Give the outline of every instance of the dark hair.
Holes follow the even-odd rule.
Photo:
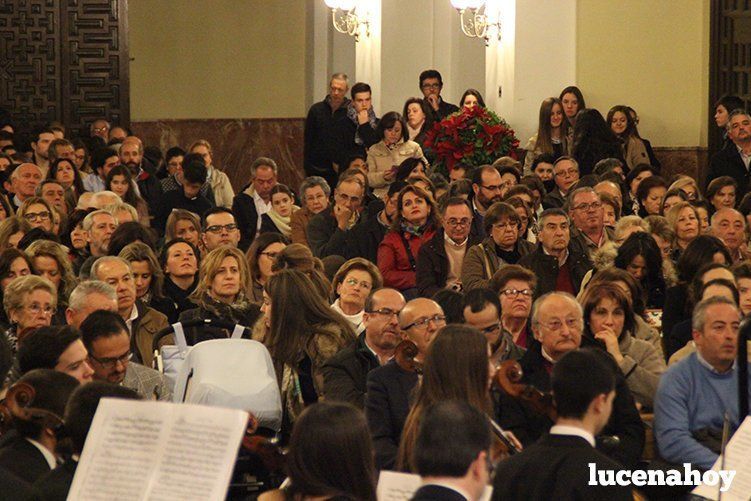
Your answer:
[[[90,355],[92,352],[93,342],[100,338],[109,338],[123,333],[129,336],[129,331],[127,325],[121,316],[117,313],[104,310],[98,310],[93,312],[81,323],[80,329],[83,342]]]
[[[638,137],[638,133],[636,131],[636,123],[627,106],[623,105],[615,105],[608,112],[606,119],[607,124],[612,128],[611,124],[616,113],[620,112],[626,117],[626,127],[624,131],[621,135],[616,134],[622,141],[625,146],[629,137],[633,136]]]
[[[126,165],[120,164],[111,169],[106,176],[105,181],[105,189],[112,191],[111,184],[115,176],[123,176],[128,184],[128,188],[122,200],[136,209],[140,197],[136,193],[136,184],[134,180],[133,175],[129,168]]]
[[[603,281],[599,281],[588,286],[583,295],[579,300],[583,308],[584,329],[583,333],[587,337],[594,340],[594,334],[591,328],[591,315],[602,299],[609,299],[616,303],[623,311],[624,317],[624,322],[622,330],[617,337],[622,340],[623,336],[635,335],[636,327],[636,319],[631,300],[626,292],[619,286],[613,282]]]
[[[744,261],[733,266],[732,271],[736,280],[737,281],[741,279],[751,279],[751,262],[748,261]]]
[[[593,174],[600,176],[602,176],[607,173],[613,172],[616,167],[623,169],[623,163],[620,159],[614,158],[604,158],[596,163],[593,170]],[[622,182],[622,177],[619,181]],[[620,175],[616,174],[619,177],[620,179]]]
[[[730,186],[734,186],[734,192],[737,196],[739,192],[737,183],[733,177],[729,176],[721,176],[712,180],[708,185],[706,189],[705,198],[711,205],[712,211],[716,210],[716,208],[712,202],[712,198],[717,195],[719,191],[723,188]]]
[[[156,238],[152,229],[147,227],[136,221],[131,221],[119,224],[112,234],[110,239],[110,243],[108,247],[108,255],[117,256],[124,247],[129,244],[136,241],[140,241],[149,246],[152,250],[156,252]]]
[[[18,242],[18,248],[25,251],[32,243],[38,240],[48,240],[57,243],[61,243],[58,235],[47,231],[40,227],[30,229]]]
[[[268,232],[266,233],[262,233],[255,239],[246,253],[246,257],[251,275],[252,280],[259,280],[258,271],[259,273],[258,262],[261,252],[265,250],[268,246],[274,243],[283,243],[285,246],[291,243],[287,237],[279,233],[273,232]]]
[[[705,290],[711,286],[724,286],[730,290],[736,305],[740,305],[740,298],[738,289],[733,281],[725,279],[719,278],[717,279],[713,279],[707,282],[702,284],[695,299],[696,304],[701,301]]]
[[[190,183],[197,183],[203,185],[206,181],[208,173],[204,161],[199,162],[194,160],[187,163],[183,163],[183,178]]]
[[[385,137],[385,131],[394,127],[397,122],[401,123],[402,129],[402,138],[405,142],[409,139],[409,135],[406,122],[404,118],[397,112],[393,111],[385,114],[381,119],[376,130],[377,137],[382,141]]]
[[[408,109],[410,104],[417,104],[420,106],[425,117],[425,120],[422,127],[421,126],[420,134],[429,130],[432,128],[434,122],[433,117],[429,104],[422,98],[413,97],[406,100],[404,104],[402,114],[405,119],[405,121],[408,116]]]
[[[697,270],[702,267],[705,263],[711,263],[714,255],[719,252],[723,254],[725,261],[728,265],[733,262],[728,249],[720,239],[714,236],[708,235],[699,235],[690,242],[682,252],[676,265],[679,281],[684,284],[688,284],[693,278]]]
[[[213,207],[205,211],[201,216],[201,230],[205,232],[207,225],[207,219],[210,215],[223,213],[227,213],[235,217],[234,212],[230,209],[220,206],[216,206],[218,207]]]
[[[612,282],[621,281],[625,283],[629,289],[634,312],[638,316],[644,317],[645,313],[645,295],[640,283],[636,281],[632,275],[625,270],[611,266],[602,270],[598,270],[593,276],[588,286],[601,282]]]
[[[519,185],[525,186],[531,190],[529,191],[538,191],[542,199],[546,193],[545,185],[542,180],[538,177],[534,175],[523,176],[520,180]]]
[[[433,78],[438,79],[440,85],[442,88],[443,84],[441,73],[436,70],[432,69],[428,69],[421,72],[419,76],[419,86],[422,87],[424,80]]]
[[[446,317],[446,323],[464,323],[463,311],[464,303],[464,294],[458,291],[444,288],[436,292],[431,299],[440,305]]]
[[[664,290],[665,286],[662,269],[662,258],[660,250],[651,234],[640,231],[631,234],[618,249],[614,262],[615,266],[621,269],[626,270],[636,256],[640,256],[644,258],[647,268],[647,273],[641,284],[647,289],[660,286]]]
[[[167,163],[173,158],[179,156],[185,156],[186,154],[185,150],[178,146],[170,147],[165,154],[164,162]]]
[[[95,173],[101,168],[105,165],[106,160],[112,157],[117,157],[118,153],[113,149],[109,147],[101,147],[95,150],[94,150],[91,156],[91,166]]]
[[[673,197],[679,197],[683,201],[688,201],[688,198],[686,194],[682,189],[678,188],[670,189],[665,193],[662,201],[660,210],[660,214],[664,216],[665,211],[664,208],[665,202],[668,198]]]
[[[47,179],[56,181],[56,175],[61,163],[65,162],[69,163],[73,171],[74,175],[72,186],[74,189],[76,197],[80,196],[85,191],[81,174],[74,161],[66,158],[59,158],[52,163],[48,172]]]
[[[21,258],[25,260],[30,270],[33,270],[33,263],[27,254],[19,249],[10,247],[0,252],[0,280],[8,277],[12,263],[18,258]]]
[[[72,393],[65,409],[65,429],[72,442],[74,452],[80,454],[83,450],[86,438],[94,418],[99,402],[103,398],[114,398],[134,400],[141,400],[142,398],[135,390],[122,386],[104,382],[94,381],[79,387]]]
[[[34,397],[31,402],[28,402],[29,406],[45,410],[59,416],[64,414],[65,407],[70,395],[79,385],[79,381],[67,374],[50,369],[35,369],[23,375],[18,382],[28,384],[34,391]],[[13,421],[19,436],[36,440],[40,437],[43,430],[42,424],[36,420],[24,420],[18,419]]]
[[[93,207],[88,209],[75,209],[68,215],[66,227],[61,233],[60,238],[61,243],[69,248],[73,252],[75,252],[71,241],[70,234],[77,226],[82,225],[84,219],[89,213],[95,211]]]
[[[413,452],[412,461],[418,474],[422,476],[453,477],[463,477],[481,452],[488,452],[491,441],[490,427],[487,418],[482,412],[466,402],[455,400],[447,400],[433,404],[426,408],[419,427],[416,443]],[[450,434],[446,435],[446,430],[453,430]]]
[[[511,280],[525,281],[529,283],[532,290],[536,288],[537,282],[537,278],[535,274],[527,268],[516,264],[510,264],[501,267],[499,270],[494,273],[489,283],[489,289],[493,291],[496,295],[499,295],[503,287]]]
[[[351,96],[353,100],[356,94],[365,92],[372,93],[370,85],[366,83],[362,82],[357,82],[352,86],[351,91]]]
[[[370,433],[363,413],[349,404],[326,401],[322,401],[307,407],[296,421],[290,438],[287,465],[290,482],[289,494],[294,498],[325,496],[329,498],[368,501],[376,501],[374,456]]]
[[[558,417],[580,419],[584,417],[591,403],[599,395],[614,392],[616,379],[613,369],[603,358],[603,354],[591,349],[584,349],[572,350],[566,354],[553,366],[551,381]]]
[[[464,295],[463,309],[469,307],[471,313],[479,313],[489,305],[493,305],[496,309],[499,317],[500,317],[502,310],[501,304],[497,293],[490,289],[482,287],[483,288],[476,288],[469,291]]]
[[[657,175],[655,168],[648,164],[641,163],[643,164],[638,164],[626,174],[625,179],[625,183],[627,188],[630,194],[631,184],[635,178],[644,172],[649,171],[653,176]]]
[[[484,100],[481,94],[478,90],[472,88],[468,88],[463,94],[459,102],[460,109],[464,106],[464,101],[468,95],[472,95],[477,99],[478,105],[484,108],[486,107]]]
[[[575,95],[577,99],[579,111],[580,111],[586,108],[585,100],[581,91],[577,86],[566,86],[561,92],[559,96],[559,100],[562,101],[565,94],[571,93]]]
[[[715,110],[719,105],[723,106],[726,110],[728,114],[736,109],[745,109],[745,104],[742,98],[732,95],[723,95],[714,105]]]
[[[505,217],[516,223],[518,229],[521,225],[521,221],[519,216],[511,205],[505,202],[495,202],[488,208],[483,219],[483,226],[487,235],[490,235],[492,230],[492,226],[497,223],[503,218]]]
[[[195,245],[188,241],[182,238],[175,238],[165,243],[161,249],[159,256],[159,264],[162,269],[164,269],[167,263],[169,251],[175,244],[181,243],[188,244],[193,251],[197,261],[198,269],[200,269],[200,251]]]
[[[25,337],[19,347],[17,355],[20,373],[24,374],[34,369],[55,369],[61,355],[76,341],[81,339],[81,333],[73,326],[45,326],[36,329]]]
[[[667,184],[663,178],[657,175],[653,175],[641,181],[637,189],[636,198],[639,205],[639,215],[642,217],[649,215],[646,211],[643,201],[648,197],[650,192],[652,189],[661,187],[667,189]]]
[[[590,173],[599,160],[607,158],[622,158],[620,141],[612,131],[599,111],[595,109],[582,109],[577,115],[574,127],[572,153],[579,165],[579,169],[582,176]]]
[[[414,169],[419,165],[423,165],[423,166],[427,172],[427,166],[424,160],[420,158],[415,158],[411,157],[404,160],[399,166],[395,177],[396,181],[406,181]]]

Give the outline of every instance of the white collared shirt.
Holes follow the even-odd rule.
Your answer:
[[[40,443],[30,438],[26,438],[26,440],[38,449],[41,453],[48,464],[51,470],[56,468],[57,462],[55,455],[48,449]]]
[[[261,215],[265,214],[271,210],[272,206],[271,202],[265,202],[258,194],[254,188],[253,191],[253,199],[256,209],[258,215],[257,222],[257,226],[256,230],[260,231],[262,220]]]
[[[742,148],[737,146],[738,151],[743,162],[744,163],[747,170],[750,168],[751,162],[751,154],[745,154]]]
[[[131,335],[132,336],[136,334],[133,331],[133,323],[138,317],[138,313],[137,306],[134,304],[129,318],[126,320],[126,324]]]
[[[587,431],[581,428],[576,427],[567,425],[555,425],[551,427],[550,432],[551,435],[570,435],[577,436],[583,438],[593,447],[595,447],[595,439],[593,435]]]

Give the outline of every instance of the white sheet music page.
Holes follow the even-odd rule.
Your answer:
[[[721,456],[712,467],[712,471],[727,470],[732,470],[736,472],[729,489],[725,492],[720,493],[718,486],[700,485],[691,492],[693,494],[714,500],[722,499],[722,501],[748,501],[751,491],[751,454],[751,416],[745,419],[726,445],[726,449],[724,465]]]
[[[419,475],[392,471],[381,471],[379,478],[376,492],[378,501],[409,501],[422,484],[422,480]],[[480,501],[489,501],[492,494],[492,486],[486,486]]]
[[[179,499],[185,501],[224,500],[238,449],[247,424],[247,413],[242,411],[194,405],[152,401],[138,401],[106,398],[101,400],[85,443],[68,498],[69,501],[137,501],[142,500],[163,501]]]

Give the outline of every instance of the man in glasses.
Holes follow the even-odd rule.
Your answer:
[[[172,401],[172,389],[167,379],[157,371],[131,361],[132,355],[130,337],[127,325],[119,314],[103,310],[99,310],[94,312],[86,318],[81,325],[81,331],[84,345],[88,351],[88,360],[94,372],[94,380],[103,381],[123,386],[134,390],[146,399],[154,399]]]
[[[417,259],[417,286],[422,297],[431,297],[438,291],[444,288],[456,290],[462,290],[461,276],[462,267],[467,249],[480,241],[476,234],[472,234],[472,226],[473,214],[469,203],[461,197],[452,197],[439,207],[443,226],[428,243],[421,247]]]
[[[493,203],[502,201],[504,187],[502,179],[500,174],[496,168],[490,165],[485,165],[479,167],[473,171],[472,178],[472,184],[473,194],[472,198],[473,214],[473,225],[472,230],[479,238],[483,239],[487,236],[484,227],[484,215],[487,210]]]
[[[324,393],[327,399],[349,402],[363,409],[367,376],[373,370],[387,363],[393,356],[395,347],[402,340],[398,322],[398,315],[405,305],[405,299],[399,291],[391,288],[381,288],[371,293],[366,300],[363,321],[365,329],[353,344],[338,353],[326,362],[323,368],[324,382]]]
[[[559,208],[563,207],[568,193],[571,189],[579,180],[579,169],[577,161],[573,157],[563,156],[557,159],[553,165],[553,179],[555,183],[555,188],[546,195],[543,200],[543,206],[545,209],[550,208]]]
[[[202,219],[202,239],[207,251],[209,252],[223,245],[229,245],[233,247],[237,247],[240,240],[240,232],[237,225],[233,211],[222,207],[215,207],[204,213]]]
[[[350,236],[353,226],[358,222],[363,204],[364,192],[364,186],[361,180],[355,175],[348,175],[341,178],[334,192],[334,203],[330,210],[326,210],[314,216],[308,224],[308,240],[312,251],[315,256],[321,258],[332,255],[337,255],[347,258],[351,254]]]
[[[370,372],[367,379],[367,392],[365,396],[365,408],[366,416],[373,440],[376,457],[376,468],[381,469],[393,469],[402,432],[410,407],[410,395],[418,380],[417,372],[404,370],[394,360]],[[446,318],[440,305],[431,299],[418,298],[408,302],[400,312],[398,321],[402,339],[411,341],[417,346],[418,354],[414,357],[417,362],[422,361],[429,346],[438,330],[446,325]]]
[[[565,354],[580,348],[583,329],[583,312],[581,306],[571,294],[559,292],[552,292],[537,299],[532,308],[532,328],[536,342],[532,344],[520,361],[523,373],[523,383],[532,385],[544,393],[551,390],[551,373],[557,363]],[[616,373],[616,393],[611,417],[598,440],[598,449],[627,467],[635,465],[641,456],[645,440],[643,423],[640,418],[632,395],[627,386],[624,376],[604,350],[596,352]],[[553,423],[549,417],[531,408],[527,404],[511,398],[504,394],[501,398],[499,418],[499,425],[514,433],[525,447],[535,442],[550,429]],[[586,374],[581,374],[581,378],[587,378]]]
[[[580,187],[569,193],[568,202],[569,215],[573,224],[572,238],[577,240],[582,247],[587,250],[591,260],[596,251],[604,245],[614,239],[614,230],[604,225],[604,206],[598,193],[592,187]]]
[[[441,74],[436,70],[430,69],[422,72],[419,77],[419,84],[425,100],[429,105],[433,113],[433,119],[439,121],[451,114],[459,110],[458,106],[444,101],[441,96],[443,83]]]

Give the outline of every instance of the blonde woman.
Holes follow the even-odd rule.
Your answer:
[[[55,323],[65,323],[64,311],[69,297],[78,282],[73,270],[67,251],[61,244],[48,240],[38,240],[33,242],[27,247],[26,252],[32,263],[35,274],[49,280],[56,288],[58,300],[58,308],[55,317]]]

